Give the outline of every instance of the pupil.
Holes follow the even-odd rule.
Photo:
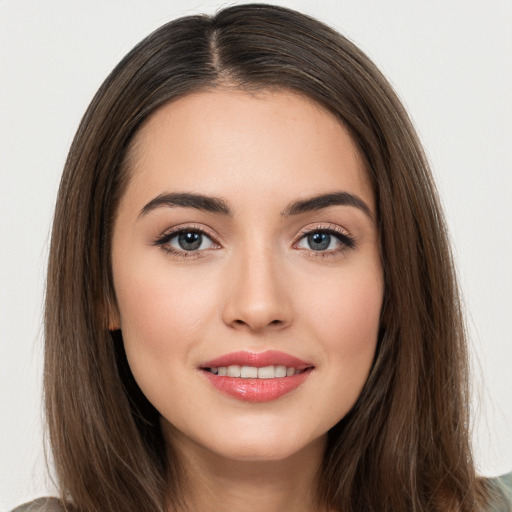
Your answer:
[[[328,248],[330,244],[331,236],[325,233],[315,233],[308,236],[308,242],[312,250],[324,250]]]
[[[181,248],[184,250],[190,251],[198,249],[200,246],[202,241],[202,237],[200,233],[190,232],[186,232],[188,233],[183,233],[179,234],[178,238],[178,242]]]

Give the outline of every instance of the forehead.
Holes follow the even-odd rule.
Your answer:
[[[253,94],[238,90],[219,88],[188,95],[170,102],[159,109],[150,117],[135,136],[129,152],[130,188],[156,195],[169,188],[210,194],[234,196],[245,189],[264,196],[274,194],[298,196],[325,193],[328,189],[347,189],[365,196],[372,204],[372,195],[362,158],[357,147],[346,129],[336,117],[316,102],[302,95],[288,91],[264,91]]]

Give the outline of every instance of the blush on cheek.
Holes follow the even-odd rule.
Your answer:
[[[354,360],[367,359],[371,362],[376,347],[382,302],[382,287],[379,282],[372,281],[367,283],[360,279],[356,286],[350,286],[350,283],[344,283],[341,294],[332,294],[327,302],[324,298],[324,308],[318,308],[317,314],[323,317],[323,321],[319,323],[324,331],[322,336],[324,340],[329,340],[335,352],[344,359]],[[329,308],[325,308],[325,304],[330,304]]]
[[[168,350],[168,344],[173,340],[200,338],[200,332],[203,325],[210,319],[212,314],[210,310],[214,301],[212,295],[215,285],[204,281],[185,279],[180,279],[180,274],[169,275],[168,270],[157,272],[143,272],[128,279],[120,279],[124,286],[117,291],[117,295],[121,319],[121,328],[126,342],[141,344],[154,349]]]

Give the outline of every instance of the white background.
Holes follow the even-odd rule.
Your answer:
[[[361,46],[384,71],[409,109],[433,166],[451,230],[465,301],[475,363],[475,453],[480,473],[491,476],[512,469],[512,337],[508,328],[512,307],[512,0],[385,0],[304,0],[276,2],[304,11],[334,26]],[[157,0],[0,0],[0,465],[0,510],[5,511],[28,499],[53,492],[44,463],[40,402],[42,349],[41,313],[50,221],[60,174],[71,139],[87,104],[106,75],[131,47],[156,27],[177,16],[199,12],[209,13],[236,2]]]

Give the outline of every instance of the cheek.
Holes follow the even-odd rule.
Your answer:
[[[215,314],[212,306],[214,300],[211,283],[208,287],[204,279],[190,279],[190,275],[175,269],[171,272],[165,263],[141,266],[118,266],[114,279],[124,346],[130,369],[137,383],[150,402],[161,412],[166,411],[170,403],[175,403],[179,398],[175,393],[177,382],[187,382],[192,364],[190,355],[205,336],[210,317]]]
[[[383,297],[383,284],[381,275],[378,268],[374,269],[370,267],[343,272],[333,276],[328,281],[329,285],[315,291],[311,300],[315,316],[322,317],[322,326],[340,334],[347,333],[348,329],[356,338],[364,338],[378,331],[378,327]]]
[[[166,265],[148,265],[144,267],[130,267],[139,269],[135,275],[124,272],[121,268],[115,276],[116,293],[123,335],[127,352],[131,351],[150,356],[158,360],[171,358],[176,351],[187,351],[200,338],[205,324],[213,313],[211,305],[215,303],[211,291],[215,289],[204,280],[196,277],[191,281],[190,275],[174,270],[170,272]]]
[[[327,292],[322,294],[316,293],[310,313],[311,323],[317,331],[317,337],[323,341],[328,363],[335,373],[354,382],[355,387],[361,388],[366,379],[374,357],[378,336],[383,295],[383,284],[380,269],[376,266],[375,270],[367,268],[360,272],[355,271],[347,275],[340,274],[332,280]]]

